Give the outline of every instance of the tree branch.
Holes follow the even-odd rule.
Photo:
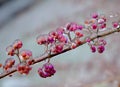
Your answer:
[[[71,48],[67,48],[65,49],[60,53],[53,54],[43,57],[41,57],[35,58],[35,60],[32,65],[36,64],[37,63],[41,62],[49,58],[53,58],[53,57],[66,52],[72,50]],[[102,33],[90,38],[92,40],[93,40],[99,37],[104,37],[112,34],[116,32],[120,32],[120,28],[119,28],[112,30]],[[14,68],[12,70],[8,72],[4,72],[0,74],[0,79],[1,79],[12,74],[13,72],[14,74],[17,70],[18,69]],[[83,40],[80,45],[76,46],[78,47],[86,43],[86,42],[87,41]]]

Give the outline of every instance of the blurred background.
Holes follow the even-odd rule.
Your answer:
[[[0,63],[4,63],[4,62],[8,57],[5,50],[7,46],[11,44],[15,39],[20,39],[23,41],[24,45],[23,49],[28,49],[32,51],[33,53],[33,57],[38,56],[43,53],[44,49],[44,47],[40,46],[39,47],[35,41],[37,36],[41,34],[45,34],[52,30],[55,30],[57,27],[65,25],[67,22],[71,22],[84,23],[85,19],[89,18],[91,13],[96,12],[107,15],[107,16],[115,13],[120,11],[120,0],[0,0]],[[118,33],[111,35],[106,38],[107,42],[106,51],[102,54],[95,53],[95,54],[91,53],[91,52],[87,44],[84,45],[76,49],[66,53],[57,56],[52,59],[51,62],[55,67],[57,71],[57,73],[52,77],[44,79],[40,77],[37,73],[37,69],[45,62],[38,64],[34,65],[32,70],[28,76],[23,76],[18,73],[13,74],[13,77],[6,77],[0,80],[0,87],[120,87],[120,48],[119,44],[120,42],[120,38],[119,40],[120,34]],[[117,18],[112,18],[114,19],[110,19],[110,21],[119,19]]]

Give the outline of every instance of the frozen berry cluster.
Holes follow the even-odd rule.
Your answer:
[[[33,67],[28,66],[30,65],[23,64],[19,64],[18,66],[17,64],[17,70],[20,74],[27,75],[28,75],[32,68]]]
[[[32,56],[32,52],[29,50],[20,50],[21,47],[22,49],[23,44],[21,40],[17,39],[18,40],[15,40],[13,44],[8,46],[6,49],[8,55],[10,56],[14,56],[15,55],[19,58],[20,62],[23,61],[25,61],[31,58]]]
[[[76,23],[69,23],[64,27],[60,27],[53,31],[48,33],[48,34],[41,35],[36,38],[37,44],[42,45],[43,45],[47,46],[47,50],[48,50],[52,53],[59,53],[63,51],[66,46],[68,46],[72,48],[74,48],[81,44],[80,38],[83,37],[83,33],[81,32],[84,27],[83,25],[80,25]],[[71,35],[72,33],[74,36],[73,38]]]
[[[14,41],[12,45],[9,45],[6,49],[8,55],[13,56],[17,53],[15,52],[20,49],[21,47],[22,49],[23,44],[21,40],[18,39]]]
[[[27,75],[32,68],[28,65],[32,64],[31,57],[32,59],[32,52],[29,50],[21,50],[21,49],[23,45],[22,41],[18,39],[14,41],[12,45],[9,45],[6,49],[8,55],[11,56],[17,56],[18,60],[19,58],[19,63],[21,64],[15,65],[15,59],[11,57],[12,58],[8,58],[5,62],[4,66],[3,67],[4,71],[8,71],[12,68],[14,67],[12,66],[17,67],[17,71],[21,74],[26,74]]]
[[[91,28],[93,30],[98,30],[96,31],[105,30],[106,29],[106,25],[107,19],[105,15],[100,15],[97,13],[93,13],[90,19],[86,20],[85,23],[85,24]]]
[[[4,67],[3,65],[3,69],[6,71],[10,71],[8,70],[11,69],[14,65],[15,64],[15,60],[12,58],[8,58],[5,62]]]
[[[43,78],[50,77],[54,75],[56,71],[54,68],[54,66],[50,63],[46,62],[48,63],[46,63],[41,67],[43,68],[39,68],[38,71],[39,76]]]
[[[92,52],[95,53],[97,50],[99,54],[100,53],[103,53],[105,50],[106,41],[103,39],[99,39],[98,37],[98,39],[93,41],[89,40],[87,40],[88,45],[89,45]]]
[[[105,46],[107,42],[102,38],[100,38],[100,33],[108,29],[107,26],[107,17],[104,15],[100,15],[97,13],[93,13],[90,18],[85,21],[84,24],[80,24],[73,22],[69,23],[62,27],[58,27],[56,30],[52,31],[47,34],[43,34],[38,36],[36,39],[37,44],[39,45],[43,45],[47,48],[46,49],[45,53],[49,55],[45,58],[48,58],[48,62],[44,64],[43,65],[41,69],[41,66],[38,70],[38,73],[40,77],[45,78],[53,76],[56,72],[55,68],[54,67],[50,62],[50,58],[52,54],[55,55],[67,50],[64,49],[74,49],[80,45],[81,45],[87,42],[92,52],[93,53],[97,52],[99,53],[103,53],[105,50]],[[32,58],[32,52],[29,50],[21,50],[21,49],[23,46],[23,44],[21,40],[18,39],[14,41],[12,45],[9,45],[6,49],[8,57],[9,56],[15,56],[18,58],[19,62],[20,63],[15,65],[16,62],[14,58],[12,57],[8,58],[3,65],[0,63],[0,68],[3,67],[3,69],[6,72],[10,72],[8,71],[12,68],[18,69],[16,70],[21,74],[28,75],[29,73],[32,69],[31,65],[32,65],[38,62],[40,60],[34,60],[36,59]],[[112,29],[119,29],[120,27],[120,25],[119,21],[115,21],[113,22],[112,23]],[[46,59],[41,59],[42,61]]]

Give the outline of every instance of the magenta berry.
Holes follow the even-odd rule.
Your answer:
[[[56,31],[51,31],[49,34],[49,36],[53,37],[55,39],[59,38],[58,37],[58,32]]]
[[[92,52],[95,53],[96,51],[96,47],[94,46],[92,46],[90,47]]]
[[[51,52],[55,53],[59,53],[63,51],[64,45],[63,43],[60,43],[56,45],[51,48]]]
[[[98,24],[102,24],[106,21],[105,20],[101,18],[99,19],[98,20]]]
[[[92,24],[92,29],[95,30],[97,29],[97,24]]]
[[[47,40],[49,44],[50,43],[53,43],[55,40],[52,36],[48,36]]]
[[[47,38],[48,40],[47,35],[41,35],[37,37],[36,40],[39,45],[47,44]]]
[[[96,18],[94,19],[98,18],[98,14],[97,13],[93,13],[92,16],[92,18]]]
[[[39,76],[43,78],[50,77],[55,74],[56,70],[55,70],[53,65],[50,63],[45,63],[42,68],[39,68],[38,71]]]
[[[106,28],[106,24],[105,23],[100,25],[100,29],[102,29]]]
[[[59,35],[58,38],[59,41],[65,43],[67,43],[68,40],[67,39],[64,35]]]
[[[59,27],[61,28],[57,28],[57,30],[56,30],[58,34],[63,34],[65,31],[63,27]]]
[[[78,26],[76,23],[69,23],[69,25],[68,23],[66,27],[68,29],[66,30],[73,31],[77,30]]]
[[[83,25],[79,25],[76,27],[80,30],[81,30],[85,27]]]
[[[99,53],[103,53],[105,49],[104,46],[101,45],[100,47],[99,45],[97,49]]]
[[[117,22],[113,22],[113,28],[118,28],[119,27],[119,23]]]

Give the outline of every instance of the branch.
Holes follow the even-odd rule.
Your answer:
[[[72,50],[71,48],[67,48],[65,49],[60,53],[53,54],[43,57],[41,57],[35,58],[35,60],[32,65],[36,64],[37,63],[41,62],[49,58],[53,58],[53,57],[66,52]],[[99,37],[104,37],[112,34],[116,32],[120,32],[120,28],[116,28],[118,29],[115,29],[102,33],[90,38],[92,40],[93,40]],[[14,74],[17,70],[18,69],[14,68],[12,70],[8,72],[4,72],[0,74],[0,79],[1,79],[12,74],[13,72]],[[78,44],[77,47],[78,47],[86,43],[86,42],[84,39],[79,46]]]

